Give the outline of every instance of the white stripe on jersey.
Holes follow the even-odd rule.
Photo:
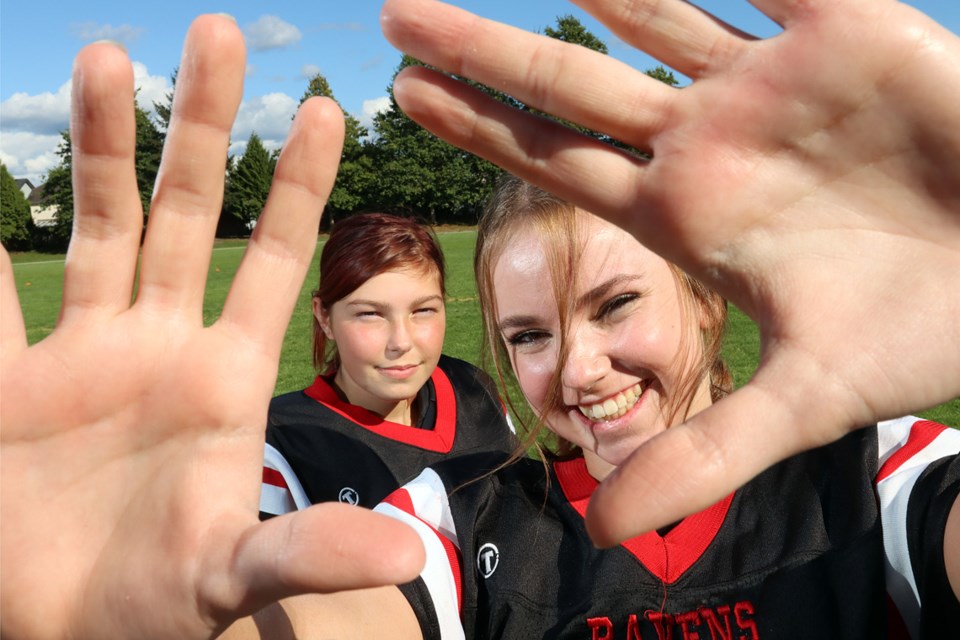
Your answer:
[[[459,614],[459,603],[454,570],[460,570],[450,566],[446,550],[438,537],[438,532],[460,549],[445,486],[439,476],[428,467],[416,478],[396,491],[406,493],[413,505],[414,513],[409,513],[387,502],[380,503],[374,510],[410,525],[420,537],[426,550],[426,563],[420,575],[428,589],[437,616],[442,638],[446,640],[461,640],[465,637]]]
[[[911,493],[919,477],[931,462],[943,457],[960,453],[960,431],[946,427],[942,432],[904,461],[889,475],[877,482],[886,560],[886,573],[887,591],[897,607],[912,637],[916,638],[920,634],[918,629],[920,608],[919,595],[908,549],[907,512]],[[877,429],[881,467],[902,448],[910,443],[913,426],[923,420],[909,416],[904,418],[879,423]]]
[[[265,482],[261,482],[260,511],[276,515],[280,515],[309,507],[311,503],[306,493],[291,466],[285,459],[281,453],[269,444],[265,444],[263,468],[279,472],[287,485],[286,489]]]

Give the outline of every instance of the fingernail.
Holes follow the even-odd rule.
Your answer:
[[[218,13],[214,15],[218,15],[221,16],[228,19],[229,19],[236,24],[237,22],[236,18],[232,15],[227,13]]]

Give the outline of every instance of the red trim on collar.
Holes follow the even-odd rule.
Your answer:
[[[734,497],[732,493],[724,499],[702,511],[685,518],[664,536],[652,531],[626,541],[621,545],[633,555],[652,573],[668,585],[676,582],[703,554],[719,532]],[[555,463],[554,468],[564,494],[572,507],[584,518],[589,500],[599,483],[588,472],[584,457]]]
[[[437,366],[431,376],[435,388],[436,398],[436,422],[432,430],[421,429],[385,420],[380,416],[364,408],[344,402],[339,397],[324,377],[318,376],[310,387],[303,391],[306,395],[366,430],[382,437],[434,452],[447,453],[452,449],[456,434],[456,400],[452,385],[444,372]]]

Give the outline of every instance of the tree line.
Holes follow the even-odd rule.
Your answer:
[[[440,140],[415,123],[399,109],[393,96],[393,80],[387,90],[391,106],[373,118],[372,130],[368,130],[354,116],[346,114],[345,138],[338,175],[321,223],[328,226],[341,217],[359,211],[379,210],[419,217],[432,224],[474,224],[501,170],[491,163]],[[3,167],[3,243],[10,249],[64,250],[69,240],[73,215],[73,197],[71,179],[72,158],[69,132],[64,130],[57,152],[61,162],[45,178],[43,204],[57,206],[55,225],[38,229],[32,225],[28,204],[23,224],[22,194],[8,192],[8,172]],[[218,230],[219,237],[247,235],[262,211],[280,150],[269,152],[256,132],[252,132],[242,155],[227,157],[224,200]],[[169,124],[176,82],[176,70],[171,77],[173,88],[161,102],[154,102],[155,119],[136,103],[136,172],[146,224],[164,140]],[[546,35],[607,54],[608,46],[583,26],[574,16],[558,16],[555,26],[544,29]],[[316,95],[336,99],[326,79],[319,73],[311,78],[299,104]],[[557,119],[532,109],[510,96],[462,78],[460,79],[511,106]],[[669,84],[678,85],[672,73],[660,66],[646,73]],[[565,123],[613,145],[629,148],[610,137]],[[408,66],[423,64],[405,54],[392,77]]]

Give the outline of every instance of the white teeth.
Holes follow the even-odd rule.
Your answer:
[[[591,420],[596,421],[604,420],[608,421],[622,416],[633,407],[642,393],[646,382],[636,384],[630,388],[603,402],[588,406],[578,405],[579,409],[584,416]]]

